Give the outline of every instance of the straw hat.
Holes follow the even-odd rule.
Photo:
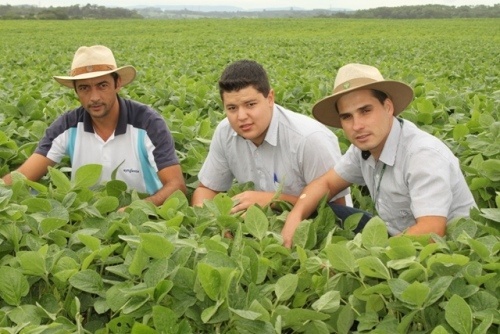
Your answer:
[[[377,68],[371,66],[360,64],[347,64],[339,69],[334,84],[333,94],[322,99],[315,104],[312,112],[315,118],[326,125],[341,128],[341,125],[336,104],[339,98],[349,92],[362,89],[374,89],[384,92],[392,100],[394,107],[394,116],[398,115],[409,105],[413,98],[413,91],[411,87],[404,83],[396,81],[385,80]]]
[[[54,79],[61,84],[70,88],[74,88],[73,80],[87,79],[101,76],[116,72],[118,73],[121,79],[122,87],[133,81],[136,75],[136,71],[134,67],[129,65],[118,68],[112,51],[107,47],[100,45],[89,46],[91,47],[82,46],[77,50],[74,56],[69,76],[54,76]]]

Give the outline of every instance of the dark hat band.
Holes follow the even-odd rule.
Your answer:
[[[98,64],[96,65],[92,65],[84,66],[73,69],[72,69],[70,74],[71,76],[75,76],[83,74],[88,73],[103,71],[111,71],[116,69],[116,67],[112,65],[102,64]]]

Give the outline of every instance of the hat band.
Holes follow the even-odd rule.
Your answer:
[[[116,66],[104,64],[99,64],[95,65],[91,65],[79,67],[71,70],[71,76],[75,76],[87,73],[102,71],[107,71],[116,69]]]
[[[366,78],[354,78],[356,79],[349,80],[337,85],[333,91],[333,94],[335,94],[345,90],[349,90],[355,88],[364,86],[379,81],[374,79]]]

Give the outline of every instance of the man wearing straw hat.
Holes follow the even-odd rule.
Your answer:
[[[159,206],[176,190],[186,191],[185,183],[176,153],[172,136],[163,118],[151,108],[135,101],[124,99],[118,96],[120,89],[134,80],[137,71],[131,66],[117,67],[113,53],[108,47],[98,45],[88,47],[83,46],[78,49],[74,56],[69,76],[54,76],[55,80],[66,87],[74,89],[80,101],[81,106],[62,115],[49,126],[34,153],[16,170],[35,182],[47,173],[48,167],[60,162],[65,155],[70,157],[73,173],[81,166],[88,164],[99,164],[103,166],[101,177],[101,181],[109,181],[114,173],[117,179],[125,182],[130,189],[149,194],[148,200]],[[7,185],[12,183],[12,176],[8,174],[3,179]]]
[[[411,87],[399,81],[385,80],[377,68],[361,64],[349,64],[340,68],[335,80],[333,94],[317,102],[313,108],[313,114],[320,122],[333,127],[342,128],[352,145],[334,168],[312,182],[304,189],[294,207],[288,216],[282,232],[284,246],[291,247],[294,233],[298,225],[314,211],[320,200],[325,194],[329,198],[353,184],[366,185],[374,202],[378,215],[385,221],[390,235],[398,235],[403,233],[415,235],[434,233],[441,236],[445,235],[447,222],[457,217],[467,217],[475,202],[461,171],[458,160],[447,146],[435,137],[419,129],[413,123],[396,117],[412,102],[413,92]]]

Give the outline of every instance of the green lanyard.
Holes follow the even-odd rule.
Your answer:
[[[379,193],[380,186],[385,170],[387,165],[384,163],[380,173],[380,175],[377,186],[376,187],[374,197],[374,201],[375,207],[377,206],[377,202]],[[374,186],[375,184],[375,180],[374,180],[373,184],[374,182]]]

